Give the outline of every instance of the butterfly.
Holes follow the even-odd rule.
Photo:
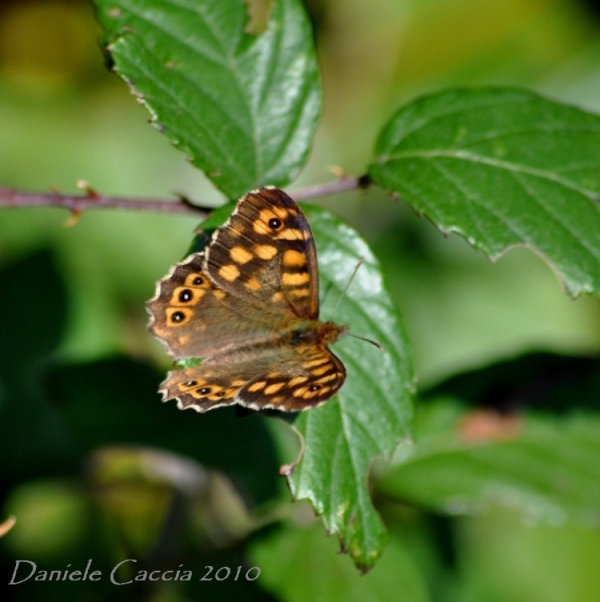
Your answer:
[[[176,399],[180,409],[192,408],[200,412],[236,404],[256,410],[268,409],[295,412],[319,406],[335,394],[344,383],[346,372],[344,364],[327,348],[347,331],[349,327],[319,320],[318,268],[315,244],[308,221],[296,202],[280,189],[265,187],[242,196],[227,222],[215,232],[203,252],[193,254],[171,268],[167,276],[157,283],[156,295],[146,304],[151,316],[149,328],[177,361],[186,358],[203,358],[202,363],[170,371],[159,389],[164,401]]]

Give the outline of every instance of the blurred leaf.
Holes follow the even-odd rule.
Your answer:
[[[308,527],[289,525],[251,548],[250,554],[256,564],[262,568],[261,578],[264,585],[286,602],[313,600],[332,602],[361,602],[368,600],[403,602],[424,602],[429,600],[425,583],[409,553],[398,539],[392,539],[381,559],[368,575],[360,575],[345,558],[336,553],[336,542],[326,536],[318,525],[314,524]]]
[[[279,0],[274,5],[268,29],[258,36],[244,33],[247,22],[247,5],[240,0],[96,0],[100,20],[106,29],[105,42],[115,70],[131,87],[133,92],[151,113],[153,123],[166,134],[174,145],[184,151],[229,198],[236,198],[249,190],[264,184],[286,185],[305,161],[321,106],[321,100],[316,61],[309,21],[299,0]]]
[[[60,343],[66,323],[67,311],[67,293],[50,251],[38,251],[3,269],[0,274],[3,285],[0,297],[0,314],[4,317],[0,322],[0,380],[0,475],[4,481],[12,480],[19,481],[50,474],[68,472],[75,467],[77,451],[54,410],[42,397],[39,386],[42,364]]]
[[[544,99],[525,90],[492,88],[476,90],[453,90],[422,98],[398,111],[382,132],[376,146],[376,157],[368,172],[375,183],[399,195],[446,232],[457,232],[494,260],[513,245],[525,245],[540,254],[558,272],[569,293],[600,292],[600,239],[597,235],[600,225],[600,117]]]
[[[4,317],[0,322],[0,344],[4,350],[0,364],[0,375],[5,379],[22,378],[23,374],[31,372],[33,365],[45,359],[60,344],[66,324],[67,312],[67,294],[50,250],[40,250],[3,269],[0,275],[3,284],[0,299],[0,314]]]
[[[371,461],[376,456],[389,457],[401,440],[409,438],[411,433],[413,376],[408,342],[395,306],[386,292],[377,262],[365,242],[355,231],[327,212],[311,207],[305,209],[317,242],[322,290],[327,299],[320,317],[351,325],[352,334],[373,338],[385,347],[383,352],[368,343],[348,336],[335,346],[335,351],[346,366],[348,374],[346,383],[337,396],[319,408],[301,413],[294,425],[303,437],[305,448],[302,460],[288,480],[293,494],[296,499],[309,499],[318,513],[322,514],[328,531],[339,533],[342,544],[360,567],[368,568],[378,559],[387,539],[385,527],[373,507],[368,488],[368,472]],[[331,313],[362,257],[364,261],[341,300],[336,316]]]
[[[109,444],[143,445],[162,448],[194,458],[204,465],[227,473],[254,502],[262,502],[276,495],[278,490],[278,464],[270,434],[261,417],[237,419],[233,408],[201,415],[194,412],[181,412],[173,405],[161,405],[157,390],[162,375],[148,365],[123,357],[117,357],[85,364],[66,365],[54,368],[47,378],[47,392],[60,408],[63,419],[80,444],[88,449]]]
[[[478,369],[461,373],[446,380],[421,394],[426,397],[448,396],[457,398],[471,406],[495,408],[500,411],[533,410],[544,410],[562,414],[576,410],[600,410],[600,358],[564,356],[550,353],[532,353],[520,357],[500,362]]]
[[[512,433],[499,431],[496,436],[490,436],[487,441],[469,436],[466,425],[471,416],[458,403],[447,400],[424,405],[418,420],[416,446],[411,450],[407,450],[404,459],[377,482],[377,492],[402,502],[425,506],[450,514],[468,514],[480,512],[492,503],[515,508],[532,521],[561,524],[569,520],[597,525],[600,521],[600,416],[574,416],[565,420],[530,416],[513,425]]]
[[[278,602],[278,598],[276,598],[264,589],[264,582],[260,565],[256,565],[246,554],[241,555],[239,550],[226,550],[220,554],[213,552],[200,558],[197,553],[192,560],[193,566],[186,562],[185,567],[193,571],[193,579],[185,585],[185,597],[174,598],[175,601],[183,600],[192,602],[227,600],[237,600],[245,602]],[[222,579],[228,573],[224,567],[230,567],[229,578]],[[212,566],[212,571],[208,568]]]

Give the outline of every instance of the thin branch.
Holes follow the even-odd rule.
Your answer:
[[[211,213],[211,208],[195,205],[183,197],[176,200],[166,200],[135,198],[109,197],[100,195],[88,187],[83,186],[87,193],[81,196],[67,195],[54,192],[48,193],[40,193],[26,192],[0,187],[0,208],[18,208],[38,206],[59,207],[69,210],[77,216],[90,209],[134,210],[193,215],[200,218],[206,217]],[[342,177],[334,182],[312,186],[297,190],[290,193],[295,200],[308,200],[334,194],[367,187],[369,183],[368,177],[364,176],[359,178]]]
[[[44,206],[59,207],[69,210],[74,213],[81,213],[89,209],[137,210],[185,214],[192,214],[199,217],[206,217],[210,212],[205,208],[195,207],[185,199],[180,199],[172,201],[134,198],[108,197],[90,193],[80,196],[65,195],[58,193],[35,193],[19,191],[0,187],[0,208],[17,208],[37,206]]]
[[[337,180],[330,183],[317,185],[290,192],[290,195],[297,201],[303,201],[348,191],[366,188],[370,183],[368,176],[362,176],[360,177],[341,177]]]

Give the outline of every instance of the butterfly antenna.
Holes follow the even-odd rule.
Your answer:
[[[369,343],[373,345],[379,349],[381,351],[385,351],[385,348],[379,343],[370,339],[365,338],[360,336],[351,334],[350,333],[346,336],[350,336],[352,337]]]
[[[340,304],[348,289],[356,275],[359,269],[365,260],[364,256],[361,257],[354,270],[352,274],[339,297],[338,301],[335,306],[332,314],[334,317]],[[384,351],[384,347],[377,342],[357,335],[349,334],[349,336],[362,340],[371,344],[378,348],[379,350]]]
[[[364,256],[361,257],[354,270],[352,274],[341,293],[332,313],[332,316],[335,316],[338,308],[349,287],[354,279],[359,269],[365,260]]]

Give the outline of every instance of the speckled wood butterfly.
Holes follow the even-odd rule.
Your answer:
[[[269,187],[252,192],[242,197],[228,221],[214,233],[211,241],[203,252],[193,254],[174,266],[166,277],[158,282],[156,294],[147,304],[151,316],[150,329],[165,345],[173,358],[203,358],[201,364],[171,371],[159,389],[164,400],[177,399],[179,409],[192,408],[200,412],[236,403],[255,410],[268,409],[295,412],[318,406],[328,400],[344,383],[346,373],[343,363],[326,347],[345,333],[349,327],[319,321],[318,271],[315,244],[307,219],[297,204],[281,190]]]

